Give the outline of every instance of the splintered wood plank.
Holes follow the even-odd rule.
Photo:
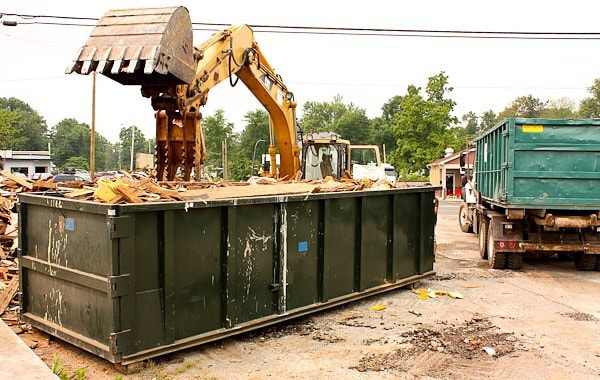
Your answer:
[[[30,190],[32,190],[34,186],[33,183],[32,183],[25,179],[7,172],[3,170],[0,170],[0,175],[4,176],[5,177]]]
[[[0,314],[2,314],[9,304],[17,292],[19,283],[18,280],[18,276],[14,276],[10,281],[7,287],[0,291]]]
[[[84,189],[78,189],[65,194],[64,196],[67,198],[72,199],[84,197],[86,197],[93,194],[94,190],[87,189],[83,188]]]
[[[57,185],[56,183],[47,181],[36,181],[32,184],[37,188],[56,189]]]
[[[127,187],[125,186],[118,186],[114,189],[117,191],[124,197],[127,202],[134,203],[144,203],[144,201],[140,199],[137,195],[133,194],[135,193]]]

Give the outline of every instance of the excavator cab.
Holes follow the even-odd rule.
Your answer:
[[[350,142],[342,139],[337,134],[326,132],[324,133],[310,133],[304,137],[302,147],[302,166],[303,178],[307,180],[314,180],[323,179],[329,176],[338,179],[346,175],[347,161],[349,152]]]

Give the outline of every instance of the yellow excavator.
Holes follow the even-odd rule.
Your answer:
[[[157,179],[162,180],[173,180],[179,170],[185,180],[200,179],[201,168],[206,156],[201,123],[201,107],[206,104],[209,90],[222,81],[229,80],[232,86],[240,79],[268,111],[270,118],[271,141],[269,146],[270,166],[270,175],[290,179],[296,176],[300,169],[300,151],[296,138],[295,98],[265,58],[254,38],[253,30],[246,25],[237,25],[216,33],[208,40],[197,47],[193,45],[192,25],[188,10],[184,7],[112,10],[105,13],[92,31],[89,38],[65,72],[87,74],[96,71],[124,85],[141,85],[142,95],[151,99],[156,119],[156,137]],[[280,167],[275,166],[277,151],[280,157]]]

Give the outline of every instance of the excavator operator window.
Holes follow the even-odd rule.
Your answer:
[[[351,170],[355,164],[369,166],[377,166],[377,159],[376,154],[374,149],[370,148],[366,148],[364,149],[351,149]]]
[[[336,178],[340,178],[339,167],[339,153],[336,146],[333,144],[312,144],[307,146],[305,154],[305,179],[310,180],[323,179],[328,176]]]

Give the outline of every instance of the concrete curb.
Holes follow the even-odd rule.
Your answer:
[[[0,358],[2,358],[2,364],[0,367],[0,379],[29,379],[33,380],[42,379],[47,379],[56,380],[57,378],[40,358],[13,332],[11,328],[4,323],[4,321],[0,320]]]

